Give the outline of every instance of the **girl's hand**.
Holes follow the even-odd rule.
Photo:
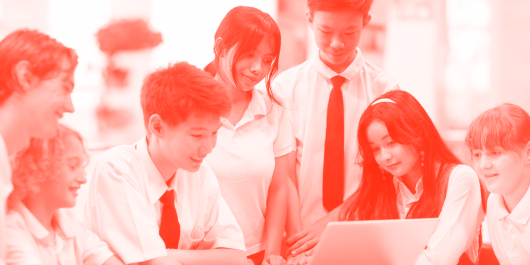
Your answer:
[[[296,256],[289,256],[287,260],[287,265],[305,265],[309,264],[312,259],[313,249],[303,253]]]
[[[277,255],[270,255],[264,259],[262,263],[262,265],[281,265],[286,264],[285,260],[281,256]]]

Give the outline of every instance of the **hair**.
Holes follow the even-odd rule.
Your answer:
[[[158,114],[164,121],[173,126],[187,119],[190,114],[214,114],[220,116],[230,111],[231,105],[224,89],[212,76],[198,68],[185,62],[177,62],[165,68],[160,68],[146,77],[141,88],[141,106],[143,111],[144,121],[147,129],[150,117],[154,114]]]
[[[349,11],[353,11],[358,12],[366,16],[369,12],[373,2],[373,0],[308,0],[307,3],[309,10],[310,14],[313,15],[315,11],[342,11],[344,10]]]
[[[469,128],[465,138],[465,142],[467,146],[471,151],[485,148],[492,151],[495,147],[500,147],[508,151],[519,151],[527,145],[530,140],[530,117],[528,113],[519,106],[509,103],[505,103],[484,112],[474,119]]]
[[[74,50],[65,46],[51,37],[36,30],[20,29],[11,33],[0,42],[0,81],[0,104],[6,101],[17,88],[18,82],[14,72],[14,68],[20,61],[29,61],[31,73],[40,79],[50,78],[57,74],[61,71],[61,64],[62,60],[66,59],[70,62],[71,68],[67,70],[74,69],[77,65],[77,55]]]
[[[386,98],[396,103],[384,102],[371,105],[365,110],[360,119],[358,130],[359,154],[362,159],[361,164],[363,168],[361,182],[358,190],[345,203],[340,214],[340,220],[370,220],[399,219],[396,201],[396,193],[392,177],[385,177],[375,159],[367,137],[367,128],[376,120],[384,122],[390,136],[395,142],[412,147],[417,153],[424,151],[424,165],[422,169],[423,179],[423,193],[420,199],[413,205],[408,213],[406,218],[423,218],[436,217],[443,203],[440,199],[440,189],[445,188],[439,183],[436,172],[436,164],[444,165],[451,164],[461,164],[460,160],[450,151],[443,141],[434,124],[418,101],[409,93],[399,90],[395,90],[386,93],[377,99]]]
[[[278,72],[278,66],[281,47],[281,35],[279,27],[270,15],[254,7],[239,6],[230,10],[222,20],[214,36],[215,40],[222,37],[222,44],[220,50],[214,47],[215,59],[203,69],[214,76],[219,72],[219,57],[223,49],[227,51],[237,45],[234,55],[234,58],[230,69],[236,86],[240,87],[236,74],[233,69],[235,69],[235,65],[249,53],[257,47],[263,39],[267,39],[274,53],[274,58],[270,70],[265,79],[267,94],[271,100],[281,106],[279,97],[274,92],[271,87],[271,83]]]
[[[38,192],[41,183],[51,180],[56,179],[61,172],[60,170],[63,162],[62,157],[65,150],[65,141],[67,137],[72,136],[84,144],[83,139],[79,133],[59,123],[55,136],[49,139],[44,139],[32,138],[28,147],[16,152],[13,158],[13,173],[12,180],[14,188],[8,199],[8,206],[12,206],[17,201],[22,200],[31,194]],[[88,156],[85,149],[85,155],[88,159]]]

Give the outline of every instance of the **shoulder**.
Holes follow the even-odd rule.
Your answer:
[[[8,230],[17,231],[27,231],[27,226],[24,219],[20,213],[18,211],[14,210],[9,210],[6,215],[5,219],[6,223],[6,226]]]
[[[137,171],[140,164],[140,159],[135,150],[133,146],[127,145],[120,146],[114,147],[104,152],[96,162],[93,172],[95,172],[95,178],[100,174],[97,173],[106,172],[113,172],[119,175],[131,175],[126,173]]]
[[[493,217],[497,211],[497,210],[501,209],[505,209],[504,202],[503,204],[503,199],[502,195],[493,193],[490,193],[487,203],[487,211],[489,216]]]
[[[305,79],[308,75],[312,75],[316,70],[311,62],[311,59],[309,59],[304,62],[298,65],[288,69],[279,74],[273,81],[273,87],[280,87],[286,89],[293,86],[301,79]]]
[[[400,89],[397,81],[387,73],[367,60],[364,60],[363,70],[366,76],[369,80],[372,86],[372,88],[381,94],[394,89]]]
[[[449,177],[449,185],[462,185],[480,188],[479,180],[477,175],[475,171],[470,167],[469,166],[460,164],[461,165],[457,165],[453,166]]]

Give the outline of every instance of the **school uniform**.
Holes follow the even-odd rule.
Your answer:
[[[441,190],[445,192],[445,199],[439,215],[440,221],[432,236],[430,238],[425,249],[417,261],[415,265],[439,264],[446,265],[453,265],[458,263],[461,257],[464,252],[472,263],[476,262],[478,258],[479,242],[479,236],[481,224],[484,219],[484,212],[481,207],[481,189],[478,177],[472,168],[465,165],[459,165],[452,168],[446,183],[446,189]],[[416,186],[414,195],[405,185],[401,177],[394,177],[393,180],[396,191],[396,198],[397,208],[401,219],[405,219],[413,204],[419,200],[423,194],[423,180],[421,177]]]
[[[218,135],[216,147],[205,159],[217,177],[223,198],[225,199],[241,228],[245,237],[246,251],[247,256],[257,253],[265,249],[266,244],[265,221],[266,206],[269,188],[275,166],[275,158],[283,156],[293,151],[291,124],[287,113],[282,107],[272,102],[264,91],[252,88],[252,98],[240,121],[234,126],[225,118],[221,118],[222,125],[218,131]]]
[[[6,201],[13,188],[11,180],[11,170],[10,163],[5,143],[3,138],[0,134],[0,265],[5,265],[5,247],[6,241],[5,226],[6,222],[5,218],[6,210]]]
[[[55,231],[53,236],[20,201],[7,215],[7,237],[8,235],[6,262],[9,265],[87,265],[101,265],[114,255],[110,250],[107,244],[100,240],[98,236],[90,231],[76,218],[74,213],[67,209],[60,209],[54,214],[52,224]]]
[[[285,101],[293,126],[293,131],[297,154],[296,165],[296,173],[301,211],[301,220],[304,228],[309,226],[327,214],[332,209],[324,207],[323,197],[326,142],[328,115],[335,112],[328,112],[328,104],[332,98],[331,94],[335,86],[333,80],[339,75],[344,82],[338,88],[342,93],[343,113],[343,129],[341,133],[343,140],[339,150],[344,149],[342,161],[343,165],[343,172],[339,178],[342,182],[340,190],[331,193],[339,194],[338,202],[334,206],[341,203],[355,192],[359,184],[361,173],[361,169],[356,160],[358,150],[357,143],[357,130],[360,117],[369,104],[383,93],[395,89],[399,89],[398,83],[383,71],[364,59],[361,51],[357,48],[357,54],[353,62],[340,74],[333,71],[317,55],[301,64],[285,71],[276,78],[273,83],[273,88],[280,93]]]
[[[511,264],[515,265],[530,264],[530,225],[529,221],[530,217],[530,188],[510,214],[506,208],[503,195],[491,193],[488,200],[488,208],[487,221],[490,240],[495,254],[500,264],[504,265]]]
[[[179,226],[178,250],[229,248],[245,251],[243,233],[221,195],[217,180],[211,170],[204,162],[196,173],[179,169],[167,185],[148,153],[146,137],[132,145],[124,145],[110,149],[103,154],[89,175],[88,199],[84,211],[84,220],[88,227],[108,243],[113,251],[127,264],[145,261],[160,257],[167,256],[166,242],[160,235],[162,216],[166,210],[165,206],[173,207],[179,220],[170,226]],[[167,194],[171,194],[174,205],[164,205],[161,201]]]

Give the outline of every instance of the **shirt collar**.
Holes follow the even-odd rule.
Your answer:
[[[251,91],[252,93],[252,98],[250,102],[249,103],[249,107],[251,111],[255,118],[260,118],[266,115],[271,104],[269,99],[264,97],[257,88],[253,87]]]
[[[147,148],[147,141],[146,137],[144,137],[135,144],[136,150],[144,166],[149,181],[148,194],[148,199],[151,205],[154,205],[166,191],[167,191],[168,187],[158,169],[153,162]]]
[[[396,190],[397,193],[398,189],[398,185],[401,184],[408,192],[412,194],[408,189],[404,183],[402,177],[398,177],[394,176],[393,179],[394,186]],[[416,184],[415,190],[416,190],[415,194],[412,195],[416,195],[421,196],[421,195],[423,191],[423,179],[421,176],[420,178]],[[403,193],[402,191],[402,195],[404,195]]]
[[[19,213],[24,220],[28,229],[31,233],[36,239],[41,240],[45,238],[49,235],[49,231],[43,226],[22,202],[17,202],[14,207],[14,210]]]
[[[58,209],[54,217],[55,223],[60,230],[64,236],[65,238],[69,239],[74,237],[76,233],[75,232],[74,222],[75,222],[67,213],[68,209]]]
[[[530,209],[530,188],[529,188],[521,200],[516,206],[508,217],[510,219],[513,221],[523,225],[527,223],[530,217],[530,211],[527,209]],[[504,202],[503,205],[504,207]]]
[[[325,64],[320,58],[318,54],[313,57],[313,63],[319,73],[320,73],[328,79],[330,79],[335,76],[339,75],[343,77],[348,80],[351,80],[361,69],[364,63],[364,60],[360,49],[356,48],[357,53],[355,58],[353,62],[341,73],[336,73]]]

